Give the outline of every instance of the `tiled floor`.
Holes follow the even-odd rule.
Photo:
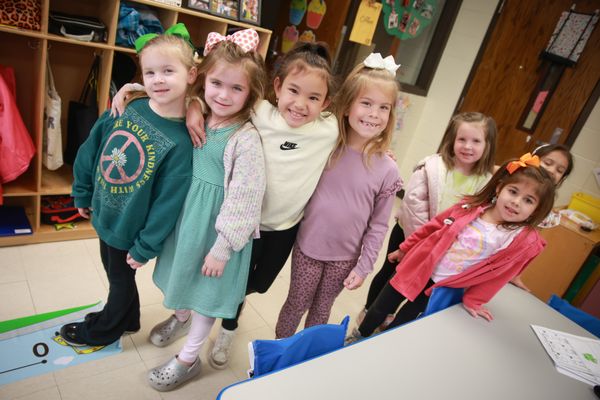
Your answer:
[[[150,329],[171,313],[162,306],[162,294],[151,281],[153,262],[145,266],[138,272],[137,278],[142,308],[142,330],[134,335],[123,337],[123,353],[6,385],[0,387],[0,399],[44,400],[145,399],[214,399],[223,387],[245,378],[248,366],[247,343],[254,339],[273,339],[277,316],[289,288],[289,262],[266,295],[250,295],[241,319],[229,367],[224,370],[213,370],[206,361],[206,351],[211,348],[217,332],[216,324],[203,350],[203,370],[199,378],[172,392],[158,393],[146,384],[146,371],[172,357],[183,346],[183,338],[165,348],[156,348],[147,339]],[[92,303],[105,298],[107,293],[107,281],[100,259],[97,239],[0,248],[0,321]],[[345,290],[336,301],[329,322],[339,323],[346,314],[355,317],[364,302],[370,281],[370,276],[362,287],[352,292]],[[385,248],[380,255],[376,268],[382,264]]]

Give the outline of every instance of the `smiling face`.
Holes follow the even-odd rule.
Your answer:
[[[486,147],[485,137],[485,133],[482,125],[477,123],[461,122],[457,130],[453,148],[455,169],[456,168],[468,176],[473,168],[483,155]]]
[[[244,69],[241,65],[233,65],[223,61],[219,61],[215,65],[206,75],[204,96],[206,104],[211,109],[211,114],[209,124],[213,126],[223,122],[240,112],[245,105],[250,91],[248,79]]]
[[[497,191],[497,199],[495,205],[486,211],[487,221],[499,224],[504,222],[513,223],[519,223],[527,220],[533,213],[536,209],[540,201],[538,193],[539,184],[530,178],[524,177],[517,181],[509,183],[502,187],[498,186]]]
[[[327,82],[321,71],[310,67],[306,67],[302,69],[296,69],[290,72],[282,82],[279,77],[275,77],[274,84],[275,93],[277,100],[277,106],[279,111],[286,122],[290,127],[295,128],[302,126],[317,119],[322,111],[329,105]]]
[[[561,150],[556,150],[549,153],[545,155],[540,158],[540,166],[549,174],[556,185],[558,185],[562,179],[569,166],[569,161],[566,155]]]
[[[196,68],[189,69],[182,63],[178,57],[174,56],[164,46],[156,45],[145,49],[141,55],[140,62],[142,66],[142,72],[144,85],[150,98],[150,105],[155,112],[164,117],[180,117],[184,115],[185,111],[184,104],[188,86],[194,82],[196,77]]]
[[[372,85],[363,89],[351,105],[347,115],[348,119],[349,127],[348,145],[356,150],[361,151],[369,140],[381,134],[387,126],[393,104],[394,97],[383,90],[377,85]]]

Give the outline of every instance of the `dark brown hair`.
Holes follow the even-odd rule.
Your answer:
[[[295,72],[301,72],[309,68],[317,70],[321,73],[327,84],[327,90],[326,99],[331,97],[335,89],[336,83],[331,71],[331,58],[328,46],[325,42],[318,42],[314,43],[306,42],[297,42],[295,46],[287,53],[283,57],[279,65],[274,72],[272,82],[277,78],[281,84],[290,73]],[[271,85],[267,98],[273,105],[276,105],[276,97],[273,83]]]
[[[553,152],[557,151],[563,153],[567,159],[568,165],[562,176],[560,180],[555,186],[559,187],[571,172],[574,166],[574,163],[572,155],[567,147],[561,144],[546,144],[536,148],[532,153],[533,155],[537,155],[540,159],[545,156]]]
[[[465,123],[477,124],[481,126],[485,135],[485,148],[481,158],[477,162],[473,168],[473,173],[477,175],[484,175],[493,171],[497,132],[497,127],[494,119],[479,112],[464,112],[453,116],[446,130],[438,151],[448,169],[454,169],[454,145],[460,124]]]
[[[507,164],[518,159],[511,159],[503,164],[494,174],[490,180],[478,193],[469,196],[465,196],[466,203],[475,206],[491,204],[493,199],[506,185],[528,179],[538,184],[536,192],[539,201],[537,207],[528,219],[524,221],[516,223],[503,223],[502,226],[510,229],[514,229],[523,226],[535,227],[543,221],[552,209],[554,201],[555,187],[553,180],[547,172],[541,168],[532,166],[520,167],[510,175],[507,169]]]

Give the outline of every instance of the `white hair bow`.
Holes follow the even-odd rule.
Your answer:
[[[364,65],[370,68],[377,69],[385,69],[393,75],[395,75],[397,70],[401,65],[395,63],[393,56],[389,55],[384,59],[380,53],[371,53],[363,62]]]

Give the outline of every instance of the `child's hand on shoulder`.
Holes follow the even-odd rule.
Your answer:
[[[205,121],[203,113],[203,109],[201,99],[194,97],[194,101],[189,102],[186,115],[186,126],[193,144],[195,148],[201,148],[206,142],[206,134],[204,130],[204,123]]]
[[[128,253],[126,259],[126,261],[133,270],[137,269],[143,266],[145,264],[140,262],[139,262],[134,259],[128,251]]]
[[[477,318],[479,315],[488,321],[492,321],[493,317],[490,311],[484,307],[482,306],[478,309],[474,309],[469,307],[463,303],[463,306],[472,317]]]
[[[227,261],[222,261],[215,258],[209,253],[205,258],[203,266],[201,271],[204,276],[213,277],[220,277],[223,273]]]
[[[359,288],[362,284],[364,282],[364,278],[361,277],[353,271],[351,271],[343,283],[344,287],[349,290],[353,290]]]

